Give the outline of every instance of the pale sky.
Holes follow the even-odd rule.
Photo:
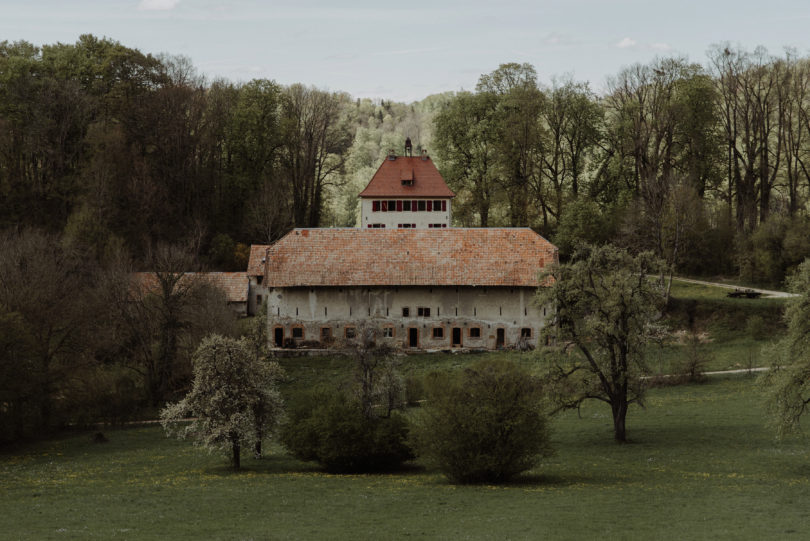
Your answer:
[[[105,36],[147,53],[187,56],[209,80],[220,77],[237,82],[266,77],[285,85],[298,82],[361,97],[413,101],[438,92],[473,89],[479,76],[507,62],[533,63],[543,84],[555,76],[570,74],[577,80],[588,80],[596,91],[603,89],[606,77],[631,64],[650,61],[657,55],[683,55],[705,65],[709,45],[725,41],[750,49],[762,44],[773,54],[781,54],[787,45],[803,55],[810,54],[810,3],[806,0],[610,0],[487,0],[442,0],[409,2],[298,0],[0,0],[0,41],[26,40],[35,44],[72,43],[83,33]]]

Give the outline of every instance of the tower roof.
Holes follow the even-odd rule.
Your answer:
[[[359,194],[359,198],[386,197],[400,197],[429,198],[433,197],[448,198],[456,196],[449,188],[429,156],[421,157],[392,156],[385,159],[365,189]]]

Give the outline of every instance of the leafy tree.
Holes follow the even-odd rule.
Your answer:
[[[614,437],[617,442],[626,442],[626,415],[630,404],[642,403],[645,387],[643,377],[647,372],[644,354],[648,342],[656,336],[657,330],[652,322],[658,318],[664,301],[664,290],[651,277],[661,272],[663,263],[648,251],[635,256],[611,245],[598,247],[583,245],[573,255],[569,263],[556,264],[541,274],[541,282],[549,285],[540,288],[537,295],[539,303],[556,307],[554,322],[545,329],[545,334],[557,343],[557,351],[552,354],[549,382],[556,401],[561,408],[574,408],[587,399],[599,400],[611,405],[614,427]]]
[[[210,449],[230,450],[234,469],[240,469],[240,452],[242,447],[256,442],[257,434],[269,434],[280,423],[282,412],[282,398],[276,387],[276,383],[280,375],[280,367],[275,363],[257,361],[249,345],[244,341],[212,335],[203,340],[194,355],[194,379],[192,389],[184,399],[177,403],[168,405],[161,412],[161,422],[168,434],[175,434],[180,438],[193,437],[198,444]],[[195,418],[188,424],[181,425],[183,420],[190,416]]]
[[[529,225],[529,195],[531,183],[540,173],[539,168],[540,156],[543,151],[545,132],[540,116],[545,105],[546,97],[537,85],[537,75],[534,67],[529,64],[506,63],[491,73],[481,76],[476,88],[478,92],[492,94],[499,100],[496,113],[497,139],[497,156],[509,205],[509,224],[515,227]]]
[[[533,467],[539,458],[550,453],[548,426],[543,410],[544,402],[541,381],[511,362],[499,360],[481,361],[459,373],[433,373],[425,381],[427,400],[414,427],[414,439],[419,454],[436,463],[443,473],[453,482],[503,482]]]
[[[575,82],[569,78],[560,82],[554,80],[541,114],[548,131],[548,141],[541,159],[541,173],[535,186],[538,198],[544,206],[543,210],[544,224],[547,225],[549,214],[557,221],[561,219],[566,197],[576,199],[579,195],[589,153],[599,140],[604,113],[587,84]],[[550,194],[547,187],[550,183]]]
[[[456,216],[469,214],[477,216],[477,220],[466,220],[472,225],[489,226],[491,209],[500,190],[500,173],[497,167],[497,134],[496,109],[498,101],[493,93],[479,93],[459,92],[435,118],[435,132],[434,143],[442,165],[442,172],[449,185],[458,192],[465,189],[469,194],[468,203],[457,204],[453,211]]]
[[[801,419],[810,404],[810,258],[802,263],[788,281],[789,290],[798,295],[788,301],[784,316],[788,328],[787,335],[778,342],[770,351],[773,361],[769,371],[765,372],[759,381],[767,394],[766,404],[779,438],[799,430]]]

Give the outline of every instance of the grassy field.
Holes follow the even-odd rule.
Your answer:
[[[705,370],[730,370],[769,365],[764,353],[772,340],[777,339],[786,331],[782,318],[786,300],[778,298],[741,299],[729,298],[727,289],[680,282],[676,280],[673,284],[671,306],[665,320],[666,325],[673,331],[689,329],[691,320],[693,329],[704,339],[703,352],[708,358]],[[685,355],[685,347],[670,341],[664,348],[651,347],[648,356],[649,366],[654,373],[676,373]]]
[[[609,408],[601,403],[586,404],[579,412],[567,412],[552,420],[555,454],[512,485],[500,486],[452,486],[438,473],[417,462],[408,472],[384,475],[337,476],[324,474],[312,464],[298,462],[276,446],[263,461],[243,456],[244,472],[231,472],[226,458],[165,437],[158,426],[107,431],[108,443],[93,443],[91,433],[77,433],[54,440],[6,450],[0,456],[0,539],[379,539],[396,538],[491,539],[804,539],[810,519],[806,499],[810,489],[810,444],[799,438],[776,444],[767,426],[754,379],[744,375],[725,379],[714,377],[704,384],[651,389],[646,409],[633,409],[628,417],[629,445],[614,445]],[[782,300],[728,299],[725,290],[676,282],[666,323],[674,330],[692,326],[707,338],[703,349],[712,358],[706,369],[729,369],[766,364],[759,350],[781,332]],[[351,378],[351,361],[346,357],[282,359],[289,376],[282,389],[291,401],[298,392],[323,383],[334,385]],[[459,368],[477,359],[479,355],[437,354],[405,356],[402,367],[405,376],[417,378],[437,368]],[[685,348],[673,342],[662,348],[650,346],[649,363],[654,372],[672,373],[684,357]],[[485,355],[507,357],[530,369],[541,372],[544,365],[536,353],[498,352]],[[763,326],[758,340],[747,333],[748,319],[759,316]]]
[[[106,432],[109,443],[93,444],[91,434],[81,433],[0,454],[0,537],[7,539],[209,539],[374,539],[397,538],[483,539],[806,539],[810,511],[805,502],[810,489],[809,443],[798,439],[776,444],[766,425],[753,379],[744,376],[731,379],[714,379],[709,384],[653,389],[646,409],[631,410],[627,430],[633,443],[621,446],[613,444],[608,408],[596,403],[560,416],[553,423],[556,454],[517,482],[506,486],[452,486],[438,474],[417,465],[410,471],[400,474],[336,476],[321,473],[310,464],[296,462],[276,447],[265,460],[243,459],[244,472],[231,473],[225,458],[164,437],[159,426]]]

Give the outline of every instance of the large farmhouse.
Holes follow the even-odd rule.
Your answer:
[[[361,326],[370,325],[380,330],[380,336],[405,349],[496,348],[536,343],[547,311],[533,302],[539,271],[556,259],[556,248],[529,228],[454,228],[450,226],[452,193],[428,156],[400,157],[389,155],[361,195],[361,224],[360,228],[295,229],[271,246],[253,246],[247,273],[251,284],[248,311],[253,311],[267,301],[270,338],[273,347],[327,346],[335,341],[353,338]]]

